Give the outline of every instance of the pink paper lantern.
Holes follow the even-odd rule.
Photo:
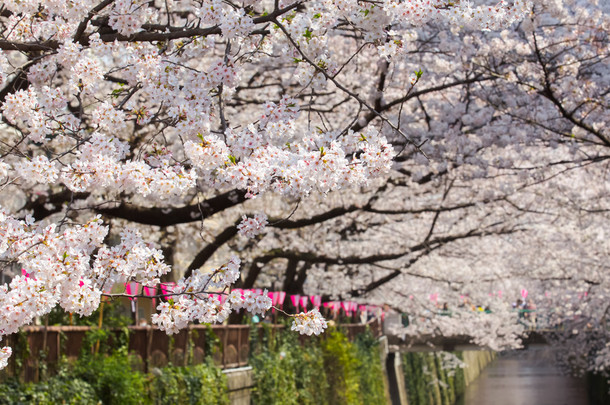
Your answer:
[[[280,293],[278,292],[270,292],[269,295],[272,300],[272,304],[273,306],[277,306],[278,305],[279,297]]]
[[[283,304],[285,300],[286,294],[286,292],[279,292],[279,295],[278,302],[281,307],[283,307]]]
[[[172,282],[165,282],[167,283],[159,284],[159,287],[163,296],[164,300],[168,298],[167,294],[169,294],[173,293],[173,290],[176,283]]]
[[[290,297],[292,304],[296,309],[298,312],[299,307],[299,303],[300,295],[291,295]]]
[[[350,306],[349,302],[343,301],[341,301],[340,304],[341,307],[349,317],[350,313],[351,315]]]
[[[149,297],[151,296],[155,296],[156,294],[156,288],[154,287],[143,287],[143,291],[144,295]]]
[[[125,286],[125,293],[129,295],[136,295],[138,292],[139,286],[137,282],[129,282],[124,284]]]
[[[125,288],[125,293],[128,295],[134,295],[138,294],[139,284],[136,282],[129,282],[124,284]],[[132,297],[130,297],[129,300],[133,301],[137,299],[138,298]],[[132,306],[132,310],[134,310],[133,304]]]

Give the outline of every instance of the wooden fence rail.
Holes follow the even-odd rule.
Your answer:
[[[164,367],[170,362],[174,365],[181,366],[203,363],[207,355],[211,355],[217,365],[223,368],[233,368],[248,365],[249,349],[249,325],[192,325],[172,337],[159,329],[148,326],[129,326],[128,350],[139,360],[133,365],[146,373],[156,367]],[[7,369],[8,375],[15,375],[18,369],[22,381],[38,381],[42,361],[52,371],[63,355],[70,360],[75,360],[81,353],[85,336],[92,328],[87,326],[30,326],[22,328],[22,333],[6,337],[2,344],[12,346],[14,351]],[[118,338],[122,330],[114,330],[114,338]],[[23,361],[22,367],[17,367],[16,361]]]
[[[133,365],[144,372],[171,364],[178,366],[201,364],[209,354],[220,368],[231,368],[247,366],[250,352],[250,325],[191,325],[179,333],[171,336],[152,326],[129,326],[128,350],[139,360]],[[1,344],[13,347],[13,354],[4,375],[14,375],[18,373],[22,381],[39,381],[42,364],[52,373],[62,356],[70,360],[76,360],[81,353],[86,335],[92,328],[87,326],[29,326],[22,328],[22,333],[6,336]],[[367,326],[361,324],[341,324],[350,340],[354,339],[356,335],[365,331]],[[381,335],[381,325],[376,321],[368,325],[373,334],[377,337]],[[114,330],[114,338],[118,340],[121,330]],[[283,328],[283,325],[273,325],[273,328]],[[19,368],[16,363],[23,362]]]

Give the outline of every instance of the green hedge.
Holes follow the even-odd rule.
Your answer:
[[[254,355],[251,360],[255,375],[255,386],[253,392],[253,402],[264,404],[327,404],[331,405],[352,404],[381,404],[386,402],[383,370],[377,341],[369,334],[362,335],[353,343],[349,342],[345,335],[339,330],[329,330],[321,338],[307,338],[304,345],[299,344],[297,336],[291,331],[274,332],[268,331],[262,342],[256,342]]]
[[[44,382],[36,384],[21,384],[14,380],[3,382],[0,386],[0,404],[14,404],[18,405],[25,404],[53,404],[86,405],[99,403],[94,388],[87,382],[77,378],[73,379],[60,376],[55,376]]]
[[[408,400],[410,405],[451,405],[465,392],[465,382],[463,369],[459,368],[452,370],[446,370],[442,368],[441,354],[433,352],[414,352],[402,354],[402,361]],[[461,353],[456,353],[456,355],[461,358]]]
[[[155,376],[149,386],[149,394],[152,401],[155,405],[185,404],[194,405],[220,405],[229,403],[228,397],[226,375],[219,369],[210,363],[187,367],[168,367],[154,371]]]
[[[150,404],[174,404],[205,405],[228,404],[226,378],[220,369],[210,364],[204,364],[188,367],[169,367],[154,370],[151,375],[132,370],[134,359],[122,348],[109,355],[83,356],[73,365],[63,364],[58,374],[40,383],[21,384],[15,380],[9,380],[0,385],[0,404],[25,404],[54,405],[64,404],[75,405],[106,404],[111,405]]]

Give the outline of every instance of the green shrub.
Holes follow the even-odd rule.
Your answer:
[[[442,405],[441,398],[440,388],[438,380],[438,374],[436,366],[435,357],[435,353],[426,353],[425,358],[426,372],[425,372],[428,383],[429,403],[432,405]]]
[[[255,381],[255,386],[252,393],[253,397],[253,403],[280,404],[312,404],[323,405],[328,403],[326,397],[328,384],[324,367],[323,355],[317,338],[308,338],[307,345],[300,345],[298,335],[288,330],[273,330],[264,325],[259,329],[254,329],[251,338],[253,356],[250,361],[254,371]]]
[[[278,350],[262,352],[252,358],[251,364],[254,370],[255,386],[252,393],[254,403],[267,404],[285,404],[287,405],[298,404],[297,397],[295,361],[289,349],[282,346]]]
[[[466,385],[464,372],[464,368],[456,368],[455,370],[454,381],[453,386],[454,384],[455,395],[456,399],[457,399],[464,395],[466,389]],[[463,352],[455,352],[456,356],[463,361]]]
[[[153,372],[154,377],[150,382],[150,396],[154,405],[171,404],[208,405],[225,404],[229,403],[228,397],[226,376],[221,370],[212,364],[208,363],[187,367],[166,367],[162,369],[155,369]]]
[[[417,373],[417,360],[413,354],[414,353],[403,353],[402,356],[403,374],[405,378],[405,386],[407,393],[409,404],[418,405],[421,403],[419,396],[420,391],[418,388],[419,379]]]
[[[322,405],[329,404],[326,397],[326,394],[329,388],[326,371],[324,367],[324,362],[323,353],[318,340],[314,340],[309,345],[301,347],[297,345],[291,347],[294,352],[296,372],[297,397],[300,404],[309,405]]]
[[[363,404],[362,399],[360,396],[360,376],[358,371],[362,365],[360,361],[356,356],[354,345],[348,341],[346,336],[337,330],[327,331],[327,336],[322,341],[322,347],[324,362],[329,384],[328,395],[329,403],[334,404]]]
[[[360,379],[360,390],[363,404],[380,404],[386,401],[385,395],[384,374],[380,354],[379,342],[368,330],[366,333],[358,335],[355,341],[356,349],[357,347],[356,355],[360,363],[359,371]]]
[[[441,355],[434,353],[415,352],[403,354],[403,369],[408,399],[410,405],[448,405],[452,404],[463,395],[465,388],[464,372],[462,368],[457,368],[451,371],[443,369]],[[455,352],[456,356],[462,360],[462,352]]]
[[[411,352],[403,354],[403,368],[409,403],[411,405],[430,405],[434,404],[434,399],[431,385],[433,381],[429,367],[428,353]]]
[[[84,405],[97,404],[98,402],[95,391],[91,385],[80,379],[67,379],[63,377],[54,377],[44,382],[36,384],[31,383],[27,384],[20,384],[15,380],[3,383],[0,387],[0,403],[5,404],[13,404],[17,405],[24,404],[51,405]]]
[[[253,403],[270,404],[328,405],[343,404],[381,404],[386,402],[383,369],[377,340],[370,334],[360,335],[355,343],[350,343],[342,332],[337,330],[327,331],[322,337],[307,337],[304,344],[299,344],[299,336],[288,330],[280,331],[271,331],[264,328],[260,332],[256,331],[253,340],[253,355],[250,361],[255,373],[255,386],[253,392]]]
[[[84,356],[79,359],[74,370],[74,374],[77,378],[81,378],[93,387],[98,398],[105,404],[111,405],[115,404],[119,405],[136,404],[146,403],[146,392],[145,387],[146,379],[144,374],[136,371],[132,371],[131,365],[133,360],[127,352],[127,348],[123,347],[110,355],[98,355]]]

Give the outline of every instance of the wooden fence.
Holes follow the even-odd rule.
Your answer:
[[[128,350],[139,360],[133,365],[146,373],[156,367],[163,367],[170,363],[179,366],[199,364],[205,361],[206,356],[210,355],[220,368],[233,368],[247,365],[250,352],[250,325],[191,325],[179,333],[171,336],[156,328],[149,326],[129,326]],[[83,326],[29,326],[23,328],[21,333],[8,336],[3,339],[2,345],[8,345],[14,349],[5,374],[14,375],[19,372],[21,381],[39,381],[42,364],[52,373],[62,356],[74,361],[81,353],[85,337],[92,327]],[[341,324],[350,340],[354,339],[356,335],[365,331],[367,326],[360,324]],[[381,335],[381,325],[376,321],[368,325],[373,334],[377,337]],[[121,331],[116,329],[114,335],[117,340]],[[274,325],[273,328],[283,328],[283,325]],[[23,362],[19,367],[16,362]]]
[[[172,337],[159,329],[148,326],[129,326],[128,350],[139,360],[133,365],[146,373],[156,367],[166,366],[170,362],[174,365],[182,366],[203,363],[207,355],[211,355],[217,365],[223,368],[233,368],[248,365],[249,349],[249,325],[192,325]],[[87,326],[52,326],[46,327],[31,326],[22,328],[22,334],[7,336],[2,344],[12,346],[14,351],[7,368],[7,373],[14,375],[19,368],[22,381],[38,381],[42,361],[52,371],[63,355],[73,361],[80,355],[86,333],[92,329]],[[117,339],[121,331],[117,329],[114,333]],[[21,367],[17,366],[16,361],[23,361]]]

